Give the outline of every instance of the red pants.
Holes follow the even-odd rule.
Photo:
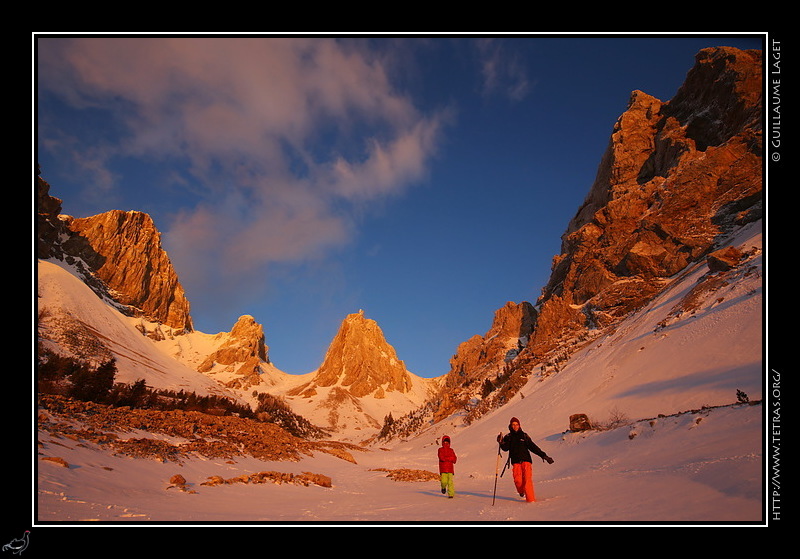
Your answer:
[[[529,462],[512,463],[513,480],[517,491],[520,495],[525,497],[527,502],[531,502],[535,501],[535,497],[532,476],[532,464]]]

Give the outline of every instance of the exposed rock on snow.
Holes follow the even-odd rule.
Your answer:
[[[592,427],[588,417],[586,414],[578,413],[580,414],[574,414],[569,416],[569,431],[583,431],[591,429]]]
[[[41,408],[38,419],[38,428],[54,440],[62,436],[106,447],[108,451],[136,458],[179,463],[197,456],[232,459],[245,455],[271,461],[298,461],[305,455],[321,452],[354,463],[353,453],[362,450],[358,446],[330,441],[314,442],[293,436],[276,425],[232,416],[217,416],[191,411],[165,411],[141,409],[115,408],[89,402],[81,402],[51,395],[40,395],[39,402]]]
[[[306,486],[313,484],[323,487],[332,487],[332,482],[331,478],[322,474],[317,474],[306,472],[297,475],[290,473],[284,473],[272,471],[266,471],[250,474],[245,474],[232,478],[226,479],[220,476],[212,476],[200,484],[206,486],[214,486],[237,483],[252,484],[261,484],[266,483],[281,484],[285,483]]]

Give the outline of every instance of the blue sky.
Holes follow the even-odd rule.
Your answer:
[[[410,372],[427,377],[444,375],[460,342],[489,330],[495,310],[508,301],[536,301],[547,279],[564,230],[590,188],[614,124],[637,88],[666,102],[675,94],[701,48],[721,45],[761,49],[763,36],[546,36],[304,37],[76,36],[34,36],[36,158],[53,195],[62,199],[64,213],[81,217],[113,209],[145,211],[153,217],[189,298],[196,330],[209,333],[229,331],[239,315],[250,314],[263,325],[273,364],[291,374],[316,370],[345,315],[362,310],[379,324]]]

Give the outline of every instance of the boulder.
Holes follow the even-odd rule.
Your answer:
[[[570,415],[569,420],[569,430],[575,432],[582,431],[591,430],[592,428],[590,421],[587,415],[582,413]]]
[[[710,253],[706,258],[709,269],[713,272],[717,272],[726,271],[736,266],[741,261],[743,254],[738,248],[731,246]]]

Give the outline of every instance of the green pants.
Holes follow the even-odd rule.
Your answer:
[[[454,473],[440,473],[440,481],[443,495],[445,492],[449,497],[453,497],[455,492],[454,487]]]

